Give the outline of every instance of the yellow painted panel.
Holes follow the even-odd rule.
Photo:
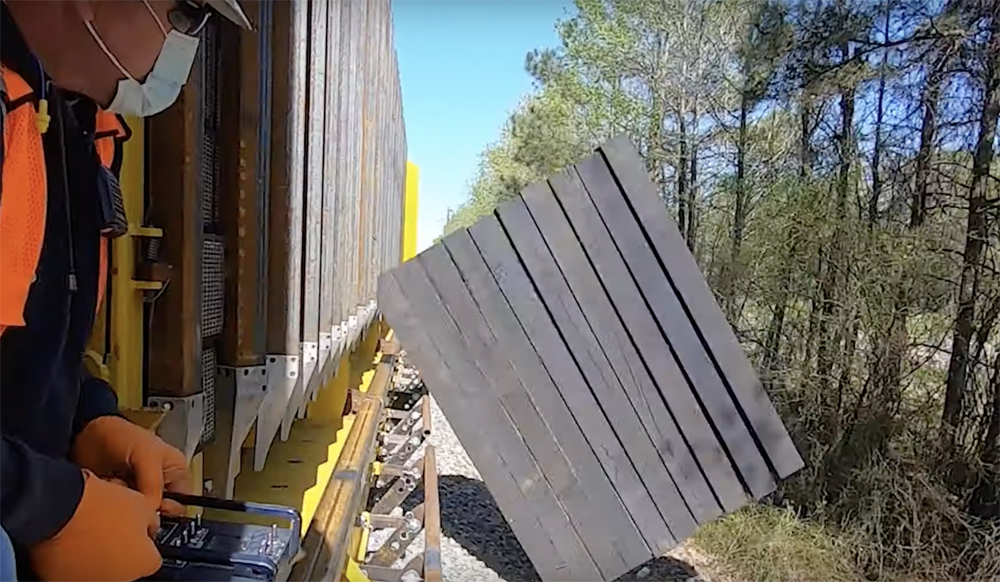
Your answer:
[[[354,559],[348,558],[344,571],[341,577],[341,582],[372,582],[363,572],[358,564]]]
[[[417,254],[417,232],[418,198],[419,168],[413,163],[407,160],[406,169],[404,200],[403,241],[402,261],[408,260]]]
[[[307,408],[307,418],[326,421],[336,424],[341,421],[349,390],[351,386],[350,380],[351,374],[350,356],[344,353],[340,358],[337,371],[329,383],[319,391],[317,401],[308,403]]]
[[[111,277],[111,353],[108,362],[111,383],[118,395],[120,407],[127,409],[138,409],[142,408],[143,332],[143,295],[133,284],[136,248],[133,236],[122,236],[113,241]],[[143,119],[127,116],[126,121],[132,133],[131,138],[124,144],[121,183],[125,211],[129,221],[130,235],[141,227],[145,212],[144,195],[144,153],[145,129]]]
[[[253,449],[242,449],[241,468],[235,482],[234,499],[281,505],[298,509],[303,518],[302,531],[303,535],[318,506],[319,499],[329,482],[347,436],[354,422],[353,415],[344,418],[339,430],[337,424],[327,421],[309,419],[299,420],[294,423],[287,441],[276,440],[272,445],[264,469],[258,473],[253,470]],[[229,515],[226,519],[250,523],[270,523],[270,519]]]

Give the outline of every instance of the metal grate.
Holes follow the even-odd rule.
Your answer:
[[[202,337],[207,338],[220,334],[223,329],[224,305],[224,247],[220,238],[206,236],[204,241],[202,261],[202,307],[201,311]]]
[[[200,443],[204,444],[213,440],[215,433],[215,423],[216,419],[215,406],[215,390],[217,359],[216,351],[214,347],[205,347],[202,352],[202,388],[204,397],[203,430]]]
[[[217,171],[218,166],[216,141],[219,124],[218,106],[219,90],[218,76],[220,52],[218,46],[219,33],[213,21],[209,21],[204,31],[200,45],[199,58],[201,89],[198,93],[201,123],[200,132],[200,162],[199,189],[202,200],[202,213],[205,231],[212,232],[217,231],[218,214]]]

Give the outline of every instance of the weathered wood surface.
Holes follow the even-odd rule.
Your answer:
[[[379,307],[414,360],[543,580],[612,580],[688,538],[698,526],[772,492],[778,482],[803,466],[801,459],[691,255],[649,181],[637,152],[627,138],[616,138],[585,161],[529,188],[471,227],[451,234],[434,246],[379,279]]]

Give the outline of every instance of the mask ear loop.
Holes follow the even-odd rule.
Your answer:
[[[118,70],[130,80],[135,81],[135,79],[121,64],[118,60],[108,48],[96,31],[91,21],[85,21],[84,23],[90,33],[95,41],[104,53]]]
[[[89,20],[84,23],[90,33],[101,49],[119,71],[129,79],[136,82],[136,80],[123,66],[106,45],[103,40],[94,27],[92,21]],[[142,0],[144,5],[150,13],[164,37],[168,36],[167,30],[147,0]]]
[[[157,24],[165,38],[168,36],[168,32],[166,28],[156,13],[147,0],[141,0],[146,7]]]

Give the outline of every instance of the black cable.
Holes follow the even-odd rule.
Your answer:
[[[68,281],[70,293],[75,293],[78,289],[76,270],[76,263],[71,203],[71,192],[69,187],[68,176],[69,169],[67,159],[65,143],[64,108],[64,103],[59,97],[55,96],[56,107],[53,108],[57,126],[57,134],[58,146],[61,168],[61,179],[66,210],[66,224],[67,228],[70,263]],[[49,84],[49,80],[43,79],[43,88]]]

